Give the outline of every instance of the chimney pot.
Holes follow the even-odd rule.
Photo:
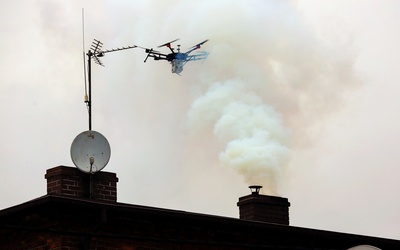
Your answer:
[[[252,194],[254,194],[258,195],[260,190],[262,187],[263,186],[257,185],[253,185],[249,186],[250,189]]]

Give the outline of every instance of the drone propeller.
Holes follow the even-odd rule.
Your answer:
[[[201,46],[202,45],[208,41],[208,39],[204,40],[203,42],[199,43],[192,47],[190,48],[195,49],[199,49]]]
[[[172,43],[179,40],[180,39],[176,39],[174,40],[159,46],[157,47],[161,48],[159,47],[164,47],[165,46],[170,48],[171,47],[171,43]]]

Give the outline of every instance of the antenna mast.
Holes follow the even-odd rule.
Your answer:
[[[89,119],[89,130],[92,130],[92,104],[91,85],[91,59],[93,58],[96,63],[102,66],[104,66],[98,58],[99,53],[101,52],[102,44],[101,42],[95,39],[90,48],[87,54],[88,64],[88,98],[87,102]]]
[[[102,51],[102,47],[103,43],[98,40],[94,39],[94,40],[89,50],[86,55],[87,57],[88,81],[88,95],[85,94],[85,102],[87,106],[88,110],[89,122],[89,130],[92,130],[92,109],[91,80],[91,63],[92,59],[93,59],[95,63],[101,66],[105,66],[104,65],[99,58],[99,57],[103,57],[106,53],[118,51],[123,50],[139,47],[135,45],[107,50]],[[85,77],[85,86],[86,84],[86,75]],[[85,88],[85,92],[86,92],[86,86]]]

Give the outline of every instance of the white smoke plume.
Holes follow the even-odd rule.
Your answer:
[[[228,10],[237,14],[220,17],[213,27],[208,30],[212,35],[207,48],[211,48],[207,69],[200,81],[202,88],[198,97],[194,102],[189,113],[190,126],[196,131],[205,130],[217,137],[224,147],[219,156],[220,162],[223,166],[233,168],[243,175],[247,183],[263,185],[265,193],[277,194],[279,187],[278,183],[282,173],[290,161],[290,154],[294,147],[308,145],[312,135],[309,131],[338,105],[343,93],[353,81],[353,58],[347,41],[326,42],[306,22],[295,7],[292,2],[254,1],[244,3],[238,2]]]
[[[275,111],[272,107],[268,105],[257,95],[248,91],[242,81],[229,80],[222,83],[218,82],[211,85],[204,95],[198,98],[193,104],[189,117],[192,126],[205,122],[213,124],[213,131],[220,141],[226,145],[225,149],[220,155],[220,161],[224,166],[233,167],[243,175],[247,183],[252,184],[263,184],[265,188],[271,192],[275,192],[275,176],[280,173],[280,168],[285,165],[289,153],[288,138],[288,131],[284,127],[280,114]]]

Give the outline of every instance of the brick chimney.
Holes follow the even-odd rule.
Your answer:
[[[239,208],[240,219],[247,220],[257,221],[280,224],[289,225],[289,208],[290,204],[287,198],[278,197],[274,196],[264,195],[258,194],[262,186],[249,186],[252,192],[250,195],[244,196],[239,198],[239,202],[237,204]]]
[[[101,171],[94,174],[85,173],[74,167],[60,166],[59,166],[46,170],[45,178],[47,179],[47,193],[52,194],[71,197],[87,198],[89,199],[113,202],[117,202],[117,187],[116,187],[118,180],[115,173],[105,172]]]

